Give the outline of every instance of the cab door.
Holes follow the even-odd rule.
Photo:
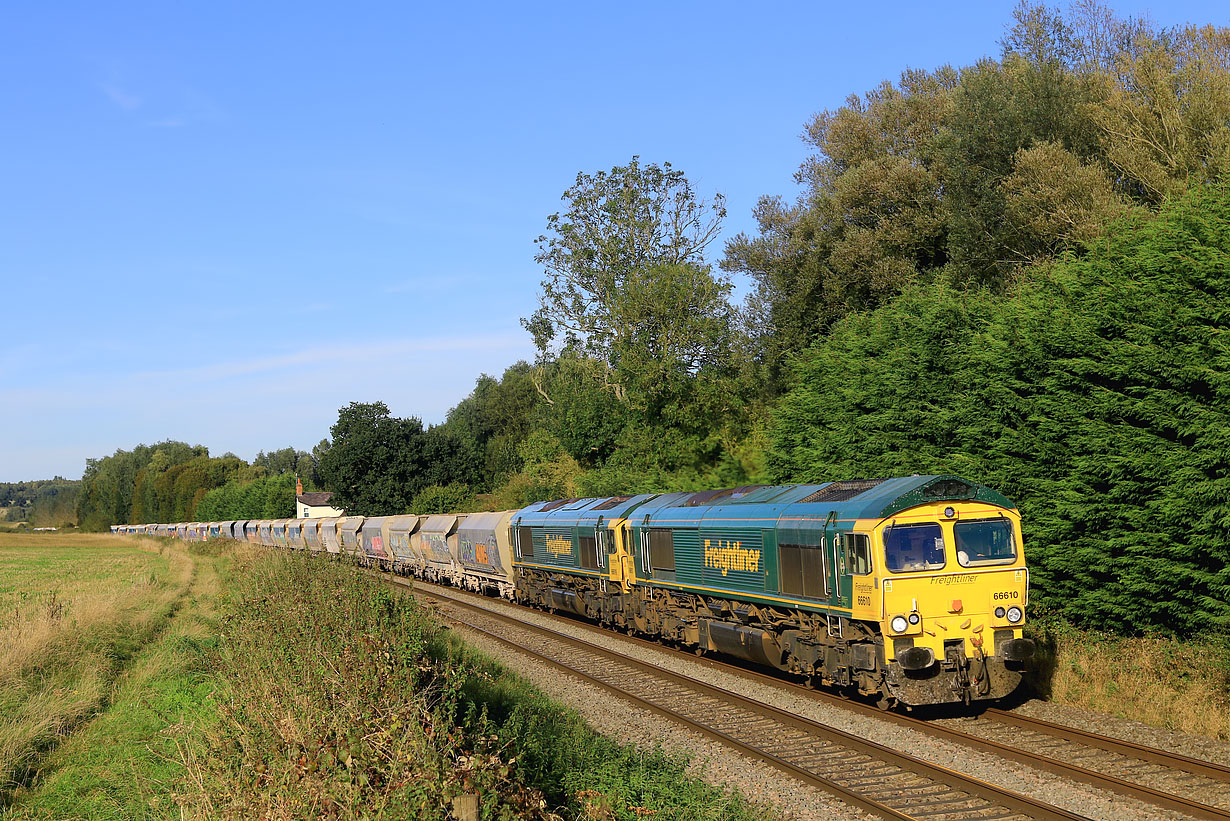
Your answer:
[[[607,541],[607,558],[610,580],[621,585],[626,591],[635,583],[636,575],[633,555],[631,551],[631,535],[625,519],[617,519],[611,521],[607,527],[601,528],[605,533]]]
[[[599,566],[605,566],[608,571],[609,581],[622,584],[622,564],[617,560],[614,536],[611,529],[605,524],[604,520],[600,517],[595,527],[595,537]]]
[[[637,577],[635,565],[635,558],[633,552],[633,540],[631,527],[627,524],[625,520],[621,520],[617,533],[617,537],[620,554],[620,560],[624,568],[623,572],[625,588],[629,590],[637,583]]]
[[[848,551],[850,546],[849,539],[851,533],[847,530],[836,530],[830,532],[829,549],[831,553],[832,583],[830,587],[830,606],[848,609],[851,605],[852,587]]]

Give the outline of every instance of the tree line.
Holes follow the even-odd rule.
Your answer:
[[[610,170],[579,174],[536,243],[543,276],[538,309],[523,321],[538,356],[478,382],[439,426],[393,416],[383,403],[347,405],[319,449],[316,482],[335,493],[335,504],[359,515],[511,508],[546,498],[939,472],[954,472],[1005,490],[1024,511],[1036,610],[1123,632],[1230,630],[1225,446],[1226,334],[1227,162],[1230,157],[1230,30],[1204,25],[1162,29],[1083,0],[1064,13],[1028,2],[1017,7],[996,56],[968,66],[909,71],[804,124],[809,151],[795,176],[798,197],[764,196],[755,208],[758,231],[713,248],[726,212],[723,198],[697,191],[680,169],[635,158]],[[749,277],[754,291],[743,306],[732,304],[732,275]],[[133,499],[116,498],[113,511],[134,515]]]
[[[105,530],[112,524],[129,524],[248,518],[285,518],[294,515],[296,475],[303,479],[307,489],[315,489],[318,479],[320,445],[311,453],[289,448],[259,453],[251,464],[230,453],[211,458],[207,447],[169,440],[151,445],[140,444],[131,451],[117,450],[114,455],[88,460],[76,501],[76,517],[82,529]]]
[[[11,483],[0,483],[0,520],[11,522],[26,522],[33,527],[70,527],[76,525],[76,504],[81,482],[74,480],[69,480],[58,476],[53,479]]]

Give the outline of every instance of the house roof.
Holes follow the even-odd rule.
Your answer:
[[[332,498],[334,494],[331,492],[314,492],[298,494],[296,498],[299,503],[307,505],[311,507],[326,506],[330,506]]]

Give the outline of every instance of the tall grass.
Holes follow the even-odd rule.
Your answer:
[[[168,545],[107,537],[67,535],[53,541],[45,536],[0,535],[0,692],[0,806],[31,778],[44,754],[63,736],[105,705],[115,677],[172,613],[192,576],[194,563],[183,549]]]
[[[39,763],[40,777],[0,814],[2,820],[89,818],[99,821],[125,821],[136,818],[181,818],[186,795],[195,790],[182,757],[189,739],[218,719],[212,695],[217,687],[209,657],[217,637],[216,607],[220,589],[217,567],[227,565],[232,546],[215,542],[187,546],[197,568],[183,603],[165,629],[139,651],[109,688],[105,709],[64,739]]]
[[[380,582],[328,558],[277,553],[260,555],[236,570],[236,596],[225,619],[217,673],[228,685],[222,699],[224,719],[195,755],[204,804],[223,817],[294,817],[447,818],[452,798],[464,793],[479,795],[483,818],[581,818],[630,819],[763,818],[765,814],[684,774],[685,761],[621,746],[594,734],[572,712],[555,705],[487,659],[450,640],[436,620],[410,596],[396,594]]]
[[[1127,637],[1075,628],[1061,620],[1036,622],[1030,628],[1040,650],[1029,682],[1039,694],[1057,703],[1134,719],[1162,728],[1221,739],[1230,739],[1230,637],[1214,637],[1201,640],[1182,640],[1161,636]]]

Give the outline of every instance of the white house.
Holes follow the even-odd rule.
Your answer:
[[[345,515],[344,510],[331,507],[330,502],[333,496],[333,492],[320,492],[304,493],[301,479],[298,480],[296,490],[296,518],[305,518],[340,517]]]

